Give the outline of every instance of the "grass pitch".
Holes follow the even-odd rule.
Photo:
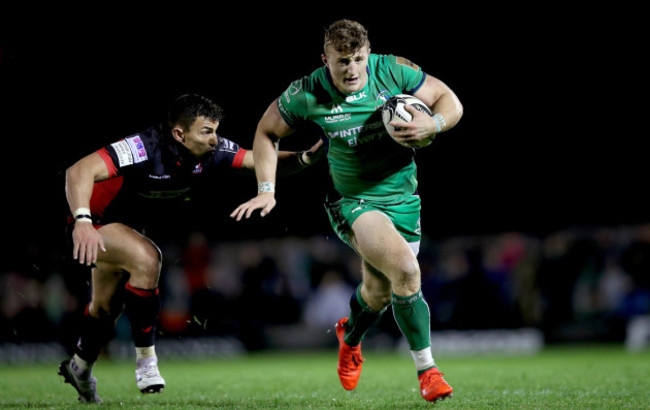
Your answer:
[[[234,359],[174,360],[161,361],[160,369],[168,384],[163,394],[142,396],[134,384],[134,362],[100,360],[95,368],[99,394],[104,401],[97,408],[189,409],[198,408],[256,408],[261,409],[314,408],[376,409],[426,408],[433,405],[421,399],[412,359],[406,354],[391,354],[368,351],[363,353],[367,360],[357,389],[350,393],[340,386],[336,373],[336,351],[308,353],[259,353]],[[650,408],[650,351],[632,354],[625,351],[622,346],[574,346],[546,348],[541,354],[526,356],[437,357],[437,362],[446,379],[455,388],[454,397],[436,404],[437,408],[562,408],[566,409],[587,408]],[[73,408],[95,406],[77,404],[75,390],[57,375],[58,363],[0,367],[0,408]]]

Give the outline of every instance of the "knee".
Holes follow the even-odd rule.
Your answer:
[[[399,295],[406,296],[414,294],[420,289],[421,285],[420,269],[416,258],[412,257],[405,258],[398,266],[397,272],[392,276],[392,284],[393,292]]]
[[[367,305],[372,309],[376,311],[381,311],[391,303],[391,296],[390,283],[387,283],[383,286],[379,286],[364,282],[361,289],[362,293],[362,296]]]
[[[129,281],[133,286],[144,289],[151,289],[157,287],[160,272],[161,262],[161,254],[158,248],[152,244],[144,244],[138,248],[134,259],[131,261],[131,265],[128,270],[131,276]]]
[[[152,245],[153,246],[142,246],[138,253],[135,270],[148,277],[157,277],[159,274],[161,263],[161,258],[159,253],[156,247]]]

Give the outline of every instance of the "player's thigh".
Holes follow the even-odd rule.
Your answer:
[[[359,216],[352,226],[352,242],[362,258],[376,269],[391,279],[391,274],[396,271],[404,271],[419,270],[416,257],[408,243],[396,229],[391,220],[384,213],[377,211],[368,211]]]
[[[392,292],[398,295],[411,295],[420,288],[420,274],[419,265],[415,254],[409,245],[396,229],[389,218],[379,211],[369,211],[357,218],[352,227],[353,235],[353,241],[358,252],[365,261],[388,278],[391,283]]]
[[[92,316],[97,316],[105,314],[116,315],[120,313],[121,300],[119,296],[125,283],[131,275],[132,266],[142,260],[142,253],[152,253],[152,245],[139,233],[126,225],[118,223],[113,223],[98,228],[104,242],[106,251],[99,251],[96,263],[92,271],[92,299],[90,307]]]
[[[131,228],[123,224],[117,223],[113,223],[100,228],[99,231],[102,235],[105,244],[106,252],[99,251],[98,261],[106,265],[108,269],[128,271],[130,275],[155,274],[159,272],[161,261],[161,253],[157,246],[148,238]]]

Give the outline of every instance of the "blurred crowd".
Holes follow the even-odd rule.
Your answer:
[[[650,314],[650,225],[568,229],[540,237],[511,232],[491,235],[465,236],[434,240],[424,237],[420,253],[422,288],[431,310],[431,330],[537,328],[543,333],[547,343],[573,341],[624,341],[627,323],[633,318]],[[347,314],[349,298],[360,280],[358,257],[335,237],[322,236],[275,238],[252,241],[212,242],[201,232],[193,232],[180,243],[160,243],[165,255],[160,285],[162,299],[159,338],[186,338],[202,336],[225,336],[238,338],[249,351],[281,346],[284,339],[309,338],[312,334],[327,335],[339,318]],[[70,348],[76,341],[75,329],[88,297],[88,271],[61,260],[60,256],[37,245],[29,245],[11,267],[0,270],[0,343],[57,341]],[[386,314],[374,331],[396,341],[400,337],[391,314]],[[117,327],[117,337],[129,340],[128,324]]]

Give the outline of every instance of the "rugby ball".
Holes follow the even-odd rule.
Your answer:
[[[407,143],[396,139],[394,133],[400,129],[389,124],[394,120],[400,120],[409,123],[412,119],[412,115],[403,107],[407,104],[411,105],[418,110],[432,116],[433,114],[427,105],[417,98],[411,95],[405,94],[399,94],[389,98],[382,106],[382,119],[387,132],[396,142],[403,146],[411,148],[420,148],[425,147],[431,144],[435,135],[431,137],[416,143]]]

